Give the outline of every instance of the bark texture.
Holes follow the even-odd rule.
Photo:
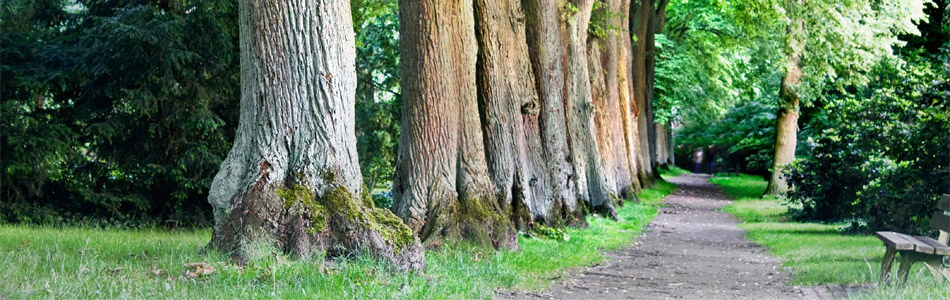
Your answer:
[[[524,0],[526,27],[526,35],[530,57],[540,104],[539,119],[541,138],[541,149],[544,157],[550,197],[548,201],[535,201],[531,208],[532,213],[549,225],[564,223],[580,225],[584,223],[583,208],[578,202],[577,191],[574,180],[574,170],[569,161],[570,157],[566,124],[565,99],[567,54],[565,50],[567,31],[565,24],[561,20],[561,11],[564,1],[544,0]]]
[[[616,211],[614,205],[617,196],[611,193],[606,180],[606,176],[596,137],[596,128],[594,122],[594,106],[591,101],[590,74],[588,69],[587,46],[588,27],[593,7],[593,0],[575,0],[570,2],[574,7],[566,17],[568,58],[566,81],[567,96],[566,103],[568,135],[575,175],[575,182],[577,186],[579,199],[588,204],[593,210],[616,219]]]
[[[607,178],[611,191],[621,198],[635,197],[632,176],[632,167],[628,158],[628,152],[625,138],[623,110],[621,104],[621,78],[620,74],[621,66],[620,62],[622,48],[622,40],[628,38],[627,31],[620,29],[624,27],[624,19],[620,16],[625,16],[628,7],[623,7],[625,1],[617,0],[609,0],[602,8],[601,14],[607,16],[602,22],[607,31],[602,44],[589,46],[591,80],[592,84],[598,82],[602,83],[603,97],[599,97],[594,93],[599,88],[592,85],[592,93],[596,109],[595,121],[598,131],[598,140],[606,170]],[[592,38],[591,43],[598,42],[598,38]],[[629,91],[624,87],[623,92]],[[599,52],[603,53],[594,57]]]
[[[442,1],[438,0],[401,0],[399,4],[400,12],[400,52],[402,59],[402,89],[403,103],[402,130],[393,189],[394,198],[393,209],[420,237],[429,246],[438,246],[446,239],[467,239],[483,245],[499,248],[517,248],[516,232],[496,197],[487,162],[476,93],[476,47],[473,0]]]
[[[779,107],[777,112],[775,146],[771,175],[767,188],[763,196],[784,194],[789,188],[782,174],[784,168],[794,160],[797,141],[797,137],[800,100],[797,91],[801,84],[802,74],[802,65],[801,58],[804,47],[804,20],[791,20],[787,27],[786,38],[786,53],[787,57],[784,68],[784,72],[779,94]]]
[[[524,17],[520,0],[475,0],[476,37],[478,42],[477,79],[479,105],[485,137],[487,160],[496,196],[503,211],[509,215],[518,229],[525,229],[535,217],[544,218],[544,211],[531,212],[531,206],[547,207],[550,198],[543,158],[539,122],[539,103],[526,42]]]
[[[208,199],[214,209],[216,224],[211,245],[232,254],[232,258],[240,263],[268,256],[274,248],[303,257],[325,251],[330,257],[352,253],[367,253],[404,269],[423,269],[424,265],[422,248],[407,226],[387,210],[375,208],[362,185],[355,144],[355,48],[349,3],[345,1],[258,1],[242,0],[240,4],[241,74],[242,82],[240,119],[234,145],[212,184]]]
[[[631,28],[635,29],[636,42],[633,48],[632,62],[633,68],[632,81],[634,100],[638,109],[637,119],[638,159],[638,175],[642,187],[647,188],[651,187],[655,179],[653,174],[652,157],[652,150],[650,146],[649,130],[652,119],[647,95],[648,83],[647,66],[648,44],[651,40],[648,36],[653,34],[651,23],[654,13],[654,0],[641,0],[639,5],[635,5],[631,12],[632,20]]]
[[[619,100],[623,137],[626,153],[625,157],[629,166],[632,190],[635,195],[642,190],[639,173],[640,167],[638,163],[640,155],[639,146],[637,115],[639,110],[634,99],[634,88],[632,79],[633,63],[633,51],[631,17],[633,13],[630,0],[622,0],[618,9],[621,14],[618,27],[625,28],[619,37],[618,62],[618,68],[617,72],[619,88]]]
[[[673,166],[673,159],[671,133],[668,123],[663,123],[661,124],[656,124],[656,150],[655,150],[658,166],[664,167]]]

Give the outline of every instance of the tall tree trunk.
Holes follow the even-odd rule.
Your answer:
[[[664,123],[660,124],[656,124],[656,154],[658,166],[666,167],[671,165],[671,158],[669,129],[667,125],[669,123]]]
[[[478,96],[485,138],[489,169],[500,207],[510,215],[517,228],[524,229],[533,219],[530,209],[534,201],[546,201],[549,190],[545,185],[545,176],[538,120],[539,103],[526,42],[524,19],[520,0],[475,0],[476,35],[478,42],[477,76]]]
[[[517,248],[516,232],[496,198],[487,162],[476,94],[476,48],[473,0],[442,1],[438,0],[401,0],[399,4],[400,12],[400,52],[402,60],[403,115],[393,192],[394,196],[393,210],[430,246],[440,245],[443,239],[467,239],[485,246],[500,248]]]
[[[774,196],[783,194],[788,190],[788,186],[782,174],[785,167],[794,161],[797,138],[799,111],[799,98],[797,91],[801,84],[802,72],[802,65],[801,58],[804,45],[804,21],[800,19],[792,19],[786,29],[786,42],[785,49],[787,57],[785,64],[783,77],[779,94],[779,103],[776,122],[776,129],[775,146],[770,180],[763,196]],[[789,12],[794,16],[794,11]],[[793,6],[792,10],[798,9]]]
[[[612,110],[616,113],[616,109],[611,109],[608,89],[607,84],[608,79],[601,62],[604,58],[601,55],[601,40],[596,38],[592,38],[588,40],[587,51],[590,76],[591,101],[594,107],[594,119],[597,144],[602,163],[605,169],[604,176],[607,183],[608,192],[615,195],[620,195],[620,183],[614,171],[615,163],[613,154],[614,148],[611,139],[613,121],[620,121],[611,119],[610,112]]]
[[[591,100],[590,79],[586,49],[587,33],[593,5],[593,0],[574,0],[570,2],[577,8],[569,13],[566,18],[568,49],[568,63],[566,80],[567,96],[566,100],[567,126],[573,166],[575,171],[575,181],[578,191],[578,197],[589,205],[594,210],[616,219],[616,211],[614,207],[616,196],[611,194],[609,190],[596,138],[596,130],[594,122],[594,106]]]
[[[655,48],[655,34],[662,34],[662,28],[665,23],[666,15],[665,10],[668,0],[656,0],[655,9],[650,21],[650,27],[647,36],[646,47],[647,45],[646,70],[646,96],[646,106],[648,121],[648,133],[651,152],[651,167],[655,177],[658,170],[659,163],[660,147],[662,147],[658,141],[658,128],[655,122],[655,117],[653,107],[655,80],[656,46]]]
[[[546,224],[552,225],[564,222],[571,224],[584,224],[583,207],[579,205],[575,183],[573,166],[569,162],[570,149],[568,145],[565,110],[566,64],[566,54],[565,50],[567,30],[565,24],[560,21],[561,13],[559,9],[566,0],[523,0],[526,20],[526,37],[540,103],[539,119],[541,138],[541,146],[548,176],[546,184],[549,188],[549,199],[545,201],[535,201],[530,210],[536,215],[542,215]]]
[[[365,251],[402,269],[423,269],[424,265],[422,248],[407,226],[387,210],[374,207],[364,188],[356,154],[354,105],[356,80],[354,36],[348,1],[331,2],[259,1],[241,0],[240,5],[241,73],[242,83],[240,123],[233,147],[213,181],[208,200],[214,208],[216,224],[211,245],[232,254],[232,258],[241,263],[268,255],[274,248],[303,257],[325,251],[331,256]]]
[[[618,9],[621,14],[617,28],[625,28],[617,38],[619,42],[617,75],[619,86],[619,100],[623,139],[626,153],[625,158],[629,167],[632,189],[634,194],[638,194],[642,189],[639,177],[639,145],[637,120],[636,115],[640,112],[634,100],[632,75],[633,67],[633,53],[631,17],[633,13],[630,0],[622,0]]]
[[[638,174],[642,188],[648,188],[653,185],[654,179],[651,160],[653,151],[650,147],[648,131],[651,119],[647,91],[647,45],[650,40],[647,36],[652,34],[650,26],[654,11],[654,2],[650,0],[641,0],[640,5],[633,9],[632,28],[635,28],[636,43],[633,49],[633,73],[632,77],[634,100],[638,109],[637,120],[637,137],[639,141]]]
[[[613,192],[623,198],[635,196],[633,185],[631,166],[627,155],[621,99],[620,52],[627,50],[622,47],[622,39],[629,38],[626,31],[618,30],[624,26],[624,19],[619,16],[625,16],[629,7],[624,5],[625,0],[610,0],[601,8],[607,17],[605,26],[607,30],[603,43],[595,49],[591,45],[588,52],[592,54],[602,49],[603,55],[596,59],[590,56],[591,63],[592,83],[598,80],[603,81],[604,97],[593,97],[597,112],[595,118],[599,132],[598,139],[605,164],[607,176]]]

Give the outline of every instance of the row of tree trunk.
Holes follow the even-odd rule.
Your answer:
[[[644,0],[632,6],[630,0],[607,0],[596,5],[594,0],[547,1],[543,0],[487,0],[429,1],[404,0],[400,3],[403,114],[402,128],[393,193],[393,210],[420,238],[424,245],[437,245],[447,239],[465,239],[499,248],[517,248],[516,233],[540,222],[548,226],[581,225],[588,211],[616,218],[616,205],[654,183],[656,167],[670,159],[669,133],[665,126],[655,126],[652,116],[654,34],[660,32],[665,19],[665,1]],[[599,17],[593,20],[607,33],[599,36],[589,35],[593,14]]]
[[[583,225],[588,211],[616,218],[616,206],[654,182],[660,151],[667,151],[668,131],[652,124],[653,35],[662,29],[666,0],[608,0],[595,6],[594,0],[399,0],[403,108],[392,211],[375,207],[362,183],[355,145],[354,107],[356,75],[353,29],[348,1],[241,0],[240,15],[242,97],[240,123],[233,148],[214,179],[209,196],[217,221],[211,245],[228,252],[240,263],[278,251],[308,257],[320,252],[332,256],[365,253],[405,269],[424,269],[422,245],[437,246],[444,241],[462,239],[497,248],[517,249],[517,232],[539,223],[550,226]],[[594,20],[608,33],[599,37],[588,34],[592,14],[605,17]]]

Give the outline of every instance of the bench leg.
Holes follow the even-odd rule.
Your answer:
[[[898,272],[898,282],[901,287],[906,284],[911,267],[915,262],[920,261],[920,257],[916,253],[912,251],[901,251],[901,259]]]
[[[891,271],[893,262],[895,258],[897,252],[895,248],[887,247],[882,263],[881,267],[880,284],[887,284],[890,280]]]
[[[943,259],[942,256],[929,256],[923,260],[924,265],[928,268],[934,278],[935,281],[940,282],[944,279],[950,280],[946,277],[947,275],[942,272],[942,263]]]

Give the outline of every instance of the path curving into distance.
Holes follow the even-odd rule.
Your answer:
[[[595,299],[600,300],[619,299],[835,299],[831,289],[816,287],[798,288],[786,285],[787,276],[780,271],[780,260],[768,255],[764,248],[753,244],[744,237],[745,232],[737,226],[739,222],[733,216],[719,210],[731,202],[717,186],[708,181],[709,175],[687,174],[667,180],[678,186],[677,190],[666,198],[658,216],[653,220],[633,246],[621,251],[607,253],[608,261],[573,271],[570,276],[545,291],[531,292],[499,292],[496,298],[503,299]]]

